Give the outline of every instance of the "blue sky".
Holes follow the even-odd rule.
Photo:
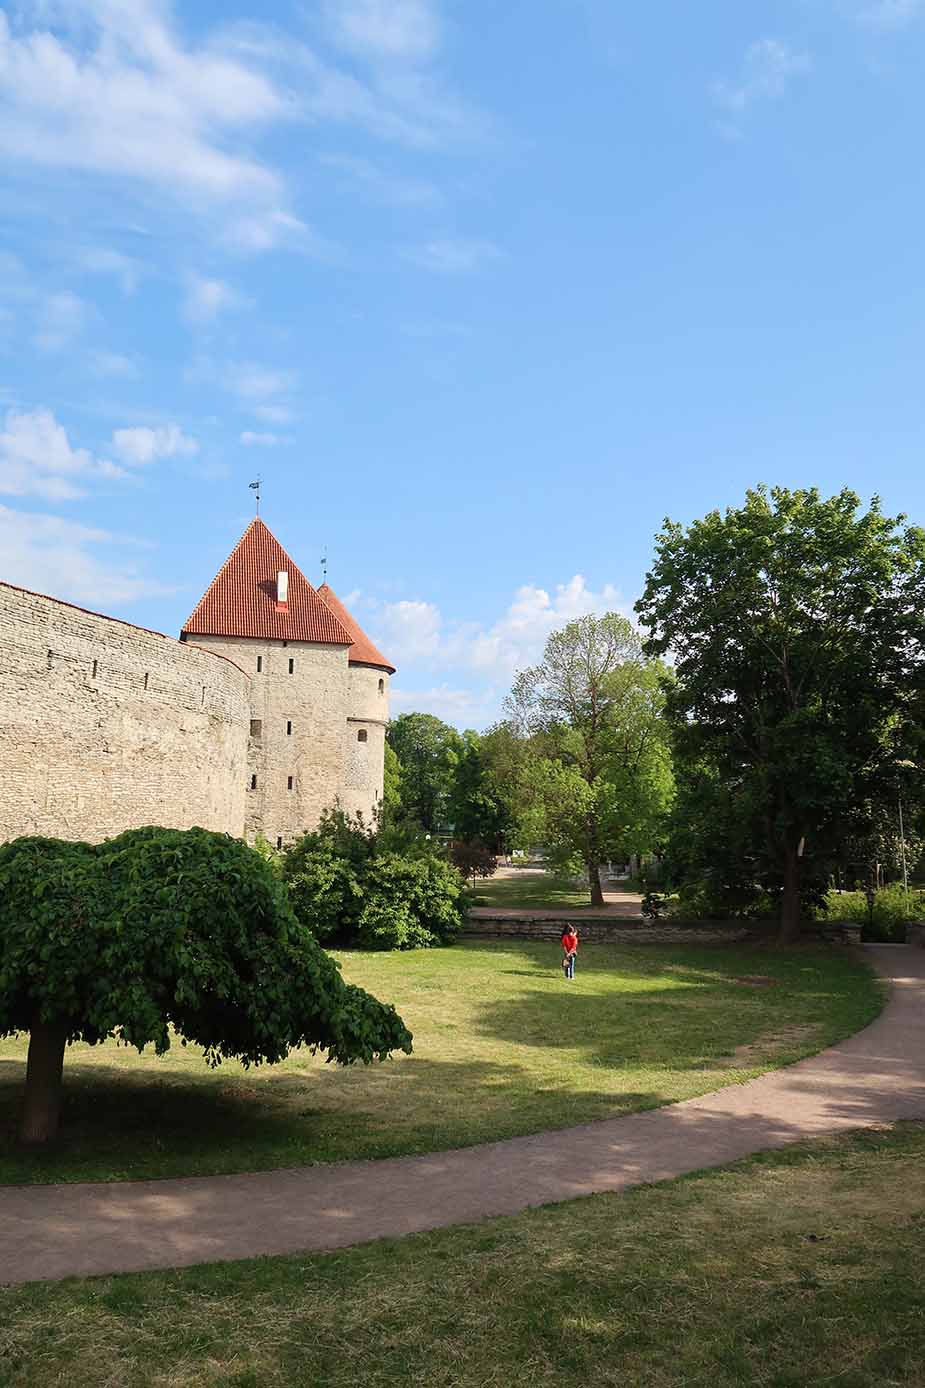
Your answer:
[[[21,0],[0,13],[0,577],[175,634],[253,513],[248,482],[262,475],[265,520],[315,583],[326,548],[331,583],[397,664],[395,709],[424,708],[466,727],[490,722],[515,670],[536,658],[549,631],[577,613],[629,607],[640,591],[662,516],[684,520],[738,500],[754,482],[855,488],[925,521],[925,283],[922,266],[925,0],[670,0],[643,6],[607,0],[274,0],[171,4],[149,0]]]

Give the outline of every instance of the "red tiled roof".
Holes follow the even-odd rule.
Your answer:
[[[183,627],[182,636],[213,635],[314,642],[353,646],[355,635],[321,598],[261,520],[255,517]],[[282,608],[276,601],[277,573],[288,572],[288,601]]]
[[[387,661],[360,627],[326,581],[318,590],[319,595],[338,620],[351,635],[353,640],[348,656],[349,663],[376,666],[394,675],[396,669]]]

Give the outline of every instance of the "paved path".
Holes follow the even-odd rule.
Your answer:
[[[333,1248],[521,1211],[527,1207],[668,1178],[817,1135],[925,1115],[925,949],[873,947],[870,958],[892,984],[891,999],[880,1018],[860,1034],[817,1056],[745,1084],[657,1110],[549,1133],[440,1154],[246,1175],[125,1183],[0,1188],[0,1282],[192,1265],[204,1261]]]

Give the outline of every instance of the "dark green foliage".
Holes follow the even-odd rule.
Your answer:
[[[398,1049],[410,1051],[411,1037],[393,1008],[344,983],[336,966],[291,911],[283,884],[268,862],[238,839],[202,830],[143,828],[96,845],[27,837],[0,847],[0,1036],[31,1029],[39,1021],[65,1026],[68,1040],[95,1043],[113,1034],[139,1049],[152,1043],[159,1054],[170,1048],[170,1026],[185,1040],[201,1044],[211,1065],[234,1056],[246,1065],[280,1061],[293,1046],[305,1045],[325,1051],[336,1062],[371,1061]]]
[[[372,949],[407,949],[451,942],[460,926],[464,894],[460,875],[435,846],[418,831],[396,828],[375,833],[361,820],[337,811],[325,814],[317,830],[302,837],[284,853],[282,868],[292,906],[301,923],[320,939]]]
[[[914,759],[916,703],[921,703],[925,665],[925,532],[883,515],[876,500],[865,514],[856,495],[846,490],[826,500],[816,490],[750,490],[743,506],[711,514],[687,528],[666,520],[638,613],[651,634],[646,649],[651,656],[673,655],[675,678],[667,702],[679,761],[708,769],[728,801],[724,826],[736,822],[745,857],[728,883],[755,883],[780,897],[782,938],[796,937],[802,908],[818,896],[845,832],[851,808],[865,802],[896,803],[897,760]],[[713,841],[730,866],[720,823]]]
[[[459,733],[434,715],[419,713],[402,714],[390,723],[387,733],[387,742],[397,755],[400,768],[399,788],[402,817],[412,821],[429,833],[442,831],[449,821],[457,767],[464,750],[464,742]]]

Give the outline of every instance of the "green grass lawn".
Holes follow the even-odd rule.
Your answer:
[[[925,1127],[910,1124],[801,1146],[682,1180],[535,1210],[515,1217],[327,1254],[209,1265],[193,1269],[0,1289],[0,1388],[357,1388],[413,1385],[417,1388],[694,1388],[881,1388],[925,1382],[925,1284],[920,1273],[925,1220]]]
[[[472,887],[474,904],[509,908],[551,908],[562,907],[591,909],[590,897],[588,888],[576,887],[573,881],[548,872],[539,873],[525,872],[513,877],[496,877],[477,881]]]
[[[735,1083],[808,1054],[858,1029],[875,1016],[882,1004],[881,986],[861,959],[835,949],[808,947],[786,952],[746,945],[728,948],[588,945],[582,949],[576,981],[565,983],[555,943],[468,943],[441,950],[386,954],[341,953],[344,977],[395,1003],[415,1035],[415,1054],[368,1067],[339,1068],[299,1051],[281,1065],[245,1071],[235,1063],[208,1070],[196,1048],[177,1045],[163,1058],[110,1044],[71,1047],[66,1058],[62,1138],[48,1153],[26,1154],[16,1147],[15,1132],[25,1070],[26,1039],[0,1042],[0,1182],[101,1180],[259,1170],[356,1157],[379,1157],[467,1145],[657,1106]],[[738,976],[769,976],[776,986],[752,987],[735,982]]]

